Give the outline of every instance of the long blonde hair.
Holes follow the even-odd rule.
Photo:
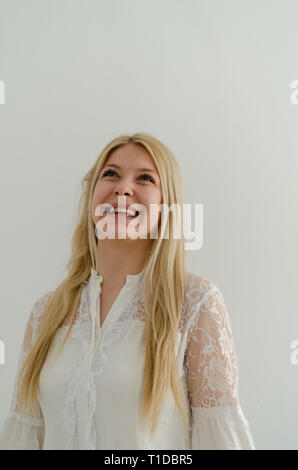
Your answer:
[[[172,204],[180,205],[181,210],[179,223],[183,225],[183,189],[181,173],[177,160],[169,149],[155,137],[144,133],[137,133],[131,136],[121,135],[106,145],[92,167],[82,180],[82,194],[80,198],[76,226],[72,239],[72,252],[66,267],[68,271],[67,277],[55,290],[40,319],[39,331],[28,356],[19,373],[19,380],[24,371],[19,391],[18,404],[24,406],[25,413],[30,412],[36,417],[39,379],[42,368],[58,328],[64,324],[67,318],[70,322],[62,347],[66,342],[76,318],[84,283],[90,274],[91,267],[95,266],[96,241],[91,211],[91,205],[94,188],[101,170],[114,150],[129,143],[143,146],[153,158],[159,173],[161,183],[163,203],[169,208]],[[145,262],[143,300],[146,317],[145,333],[144,394],[140,417],[141,421],[151,416],[151,435],[155,432],[162,403],[170,386],[186,430],[189,428],[188,404],[178,370],[175,352],[175,347],[178,335],[178,325],[184,301],[186,279],[184,243],[183,229],[179,238],[173,239],[171,235],[178,221],[170,209],[164,230],[168,230],[169,238],[162,238],[159,233],[148,251]]]

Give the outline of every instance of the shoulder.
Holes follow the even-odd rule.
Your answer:
[[[56,291],[50,291],[45,293],[36,300],[33,305],[31,311],[29,319],[29,323],[32,325],[33,333],[33,337],[35,337],[37,333],[41,317],[55,292]]]
[[[221,291],[215,283],[211,280],[189,271],[186,271],[186,282],[185,293],[186,301],[191,302],[197,303],[202,301],[206,298],[211,295],[222,295]]]
[[[204,312],[205,316],[214,316],[214,314],[220,310],[222,312],[226,310],[224,298],[222,293],[218,286],[211,280],[189,271],[186,271],[186,282],[184,302],[183,311],[184,321],[188,326],[198,319],[200,315]]]
[[[34,318],[36,318],[40,316],[43,312],[50,301],[55,291],[50,291],[37,298],[37,299],[34,303],[32,309],[32,314]]]

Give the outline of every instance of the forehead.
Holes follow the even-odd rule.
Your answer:
[[[114,150],[104,165],[112,164],[111,163],[119,165],[121,168],[125,168],[129,167],[134,168],[147,168],[157,172],[157,168],[153,159],[147,150],[143,146],[131,144],[127,144],[123,146]]]

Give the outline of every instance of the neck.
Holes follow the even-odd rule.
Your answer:
[[[99,241],[98,239],[96,257],[96,270],[103,278],[105,284],[122,285],[125,283],[127,274],[133,275],[138,273],[143,269],[147,252],[153,240],[132,240],[104,239]]]

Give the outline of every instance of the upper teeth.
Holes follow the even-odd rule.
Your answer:
[[[112,208],[108,208],[108,213],[112,213],[116,212],[127,213],[127,215],[134,216],[135,216],[136,212],[137,211],[135,211],[128,209],[129,210],[117,208],[116,209]]]

